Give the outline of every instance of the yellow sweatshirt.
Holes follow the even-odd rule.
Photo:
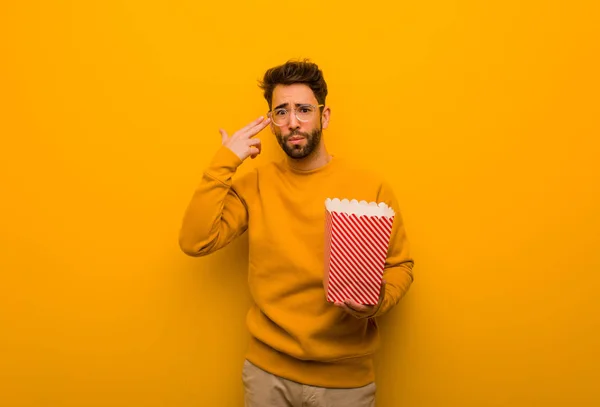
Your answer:
[[[325,270],[324,260],[325,198],[344,198],[388,203],[396,212],[384,277],[387,283],[384,298],[375,316],[382,315],[395,305],[408,290],[413,280],[412,270],[413,264],[397,201],[389,186],[376,176],[358,169],[336,157],[319,169],[303,172],[291,169],[284,160],[267,164],[239,177],[234,176],[241,160],[226,147],[221,147],[204,173],[184,215],[179,240],[181,249],[190,256],[204,256],[220,249],[245,232],[249,233],[249,287],[254,303],[247,315],[247,324],[251,338],[247,353],[247,359],[264,370],[293,381],[316,386],[348,388],[366,385],[374,380],[373,355],[378,346],[378,328],[374,317],[358,319],[326,301],[323,279]]]

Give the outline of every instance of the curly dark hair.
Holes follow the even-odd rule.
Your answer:
[[[311,62],[307,59],[302,60],[290,60],[283,64],[272,68],[265,72],[263,80],[259,82],[259,86],[264,92],[264,96],[271,110],[272,106],[272,97],[274,88],[278,85],[289,85],[299,83],[305,84],[311,88],[319,104],[325,104],[326,97],[328,92],[326,83],[324,79],[323,73],[315,63]]]

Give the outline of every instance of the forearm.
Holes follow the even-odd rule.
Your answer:
[[[200,256],[209,254],[225,246],[245,230],[247,222],[247,211],[243,200],[232,186],[232,178],[240,162],[229,150],[223,148],[218,151],[210,165],[206,170],[188,205],[183,218],[179,235],[179,244],[183,252],[191,256]]]
[[[382,316],[398,304],[408,291],[413,282],[413,272],[414,260],[412,257],[409,242],[405,228],[403,218],[397,201],[391,188],[385,183],[380,192],[380,199],[385,202],[393,208],[395,212],[395,217],[390,238],[390,244],[382,278],[386,281],[384,296],[377,309],[374,316]]]
[[[408,291],[413,281],[413,274],[412,272],[413,264],[412,260],[407,260],[404,262],[396,266],[390,267],[384,270],[383,278],[386,282],[385,287],[385,294],[374,315],[372,316],[377,317],[385,314],[398,304]]]

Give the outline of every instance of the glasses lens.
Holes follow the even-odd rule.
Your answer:
[[[310,105],[304,105],[306,106],[301,106],[297,109],[296,113],[299,120],[306,121],[310,119],[313,115],[315,111],[314,107]]]
[[[272,119],[275,124],[280,124],[278,125],[284,124],[288,121],[289,117],[289,112],[285,109],[275,109],[272,114]]]

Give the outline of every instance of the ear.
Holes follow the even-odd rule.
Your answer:
[[[327,128],[329,123],[331,112],[331,110],[329,106],[325,106],[322,113],[322,128],[325,129]]]

